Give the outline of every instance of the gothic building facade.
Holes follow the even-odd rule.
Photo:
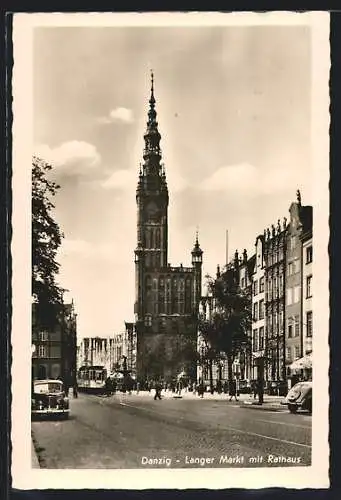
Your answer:
[[[196,338],[198,310],[201,295],[202,277],[202,253],[197,236],[192,253],[192,267],[172,267],[168,261],[168,212],[169,196],[165,169],[161,161],[162,157],[160,145],[161,136],[159,132],[155,104],[153,75],[152,75],[147,127],[144,137],[145,145],[143,153],[143,163],[140,167],[136,196],[137,210],[137,245],[135,251],[136,292],[135,311],[135,319],[137,350],[136,368],[138,379],[173,378],[184,371],[191,377],[195,377],[196,361]]]

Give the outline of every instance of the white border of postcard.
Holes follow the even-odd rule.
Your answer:
[[[15,14],[13,24],[14,61],[13,74],[13,212],[12,219],[13,233],[12,244],[13,270],[12,287],[13,291],[12,340],[13,353],[12,374],[12,471],[13,487],[21,489],[79,489],[88,488],[121,489],[169,488],[207,488],[216,489],[242,487],[252,488],[275,487],[300,488],[324,488],[329,486],[328,472],[329,464],[328,426],[329,384],[328,374],[329,358],[328,334],[329,330],[329,264],[328,253],[329,231],[329,77],[330,61],[329,38],[329,14],[325,12],[294,13],[286,12],[271,12],[267,13],[156,13],[108,14],[104,13],[66,14],[61,13],[45,14]],[[312,34],[313,58],[312,120],[314,208],[314,326],[314,359],[319,361],[314,366],[314,401],[312,431],[312,465],[308,467],[237,469],[166,469],[104,470],[60,470],[35,469],[31,467],[30,379],[31,373],[31,267],[30,263],[31,197],[32,118],[32,48],[33,28],[39,26],[128,26],[255,25],[310,25]]]

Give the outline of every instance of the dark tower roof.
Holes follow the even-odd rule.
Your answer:
[[[137,188],[137,196],[143,192],[156,193],[163,193],[168,200],[168,191],[164,166],[161,162],[161,156],[160,142],[161,136],[158,130],[157,114],[155,109],[154,82],[154,75],[151,71],[151,88],[150,93],[147,126],[144,138],[145,144],[143,152],[143,157],[144,161],[142,165],[140,164],[138,185]]]
[[[158,130],[157,114],[155,109],[154,82],[154,75],[151,71],[151,93],[149,101],[149,105],[147,126],[146,131],[144,135],[145,147],[143,157],[147,165],[153,166],[157,172],[161,167],[160,162],[161,158],[161,154],[160,143],[161,136]]]
[[[203,254],[203,250],[200,247],[198,239],[198,230],[196,233],[196,239],[194,247],[191,253],[194,255],[201,256]]]

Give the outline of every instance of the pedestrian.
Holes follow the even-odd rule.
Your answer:
[[[253,395],[253,397],[255,400],[258,394],[258,385],[257,381],[253,380],[252,383]]]
[[[157,399],[161,400],[162,398],[161,399],[161,394],[162,386],[160,382],[156,382],[155,387],[155,391],[154,400],[158,400]]]
[[[203,381],[199,381],[198,389],[198,393],[199,397],[203,398],[204,396],[205,389]]]
[[[263,381],[260,377],[257,382],[258,390],[259,404],[261,405],[263,404],[264,392],[264,386]]]
[[[224,394],[228,394],[228,383],[225,379],[223,386],[223,390]]]
[[[65,396],[68,397],[69,395],[69,382],[67,378],[65,378],[64,387]]]
[[[219,380],[218,380],[216,385],[216,389],[219,395],[220,394],[222,393],[222,382]]]
[[[78,398],[78,391],[77,382],[75,382],[73,388],[73,398],[76,398],[74,399]]]
[[[108,377],[105,382],[105,393],[106,397],[109,397],[111,394],[111,381],[110,377]]]
[[[139,394],[140,388],[140,382],[137,382],[136,385],[136,394]]]
[[[233,397],[234,397],[236,401],[238,401],[237,397],[236,382],[234,379],[230,381],[229,388],[229,393],[230,397],[229,401],[231,401]]]

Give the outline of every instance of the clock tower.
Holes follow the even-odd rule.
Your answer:
[[[137,210],[137,246],[135,252],[136,278],[136,293],[135,314],[141,316],[145,315],[143,285],[145,271],[151,271],[167,267],[168,227],[168,191],[164,166],[161,162],[161,155],[160,142],[161,136],[158,130],[157,114],[155,108],[154,85],[154,76],[151,72],[151,93],[149,101],[149,106],[147,126],[144,136],[145,145],[143,153],[144,162],[140,167],[138,183],[136,194]]]
[[[137,213],[137,244],[135,250],[135,314],[137,353],[136,358],[137,376],[140,381],[159,378],[173,380],[178,374],[186,372],[191,379],[195,373],[195,366],[197,338],[197,316],[201,294],[201,281],[202,253],[197,236],[192,253],[192,267],[186,267],[181,264],[177,267],[170,266],[168,259],[168,210],[169,198],[165,172],[160,145],[161,136],[158,129],[157,115],[155,107],[154,86],[154,77],[152,72],[148,116],[144,138],[143,162],[140,166],[136,193]]]

